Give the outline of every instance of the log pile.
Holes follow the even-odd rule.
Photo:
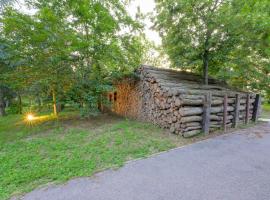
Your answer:
[[[239,117],[237,119],[237,123],[244,123],[247,119],[251,121],[256,94],[246,93],[229,88],[224,82],[220,82],[214,79],[209,79],[209,85],[203,85],[201,77],[190,73],[173,71],[173,70],[156,69],[151,67],[143,66],[138,71],[140,77],[141,105],[141,109],[139,118],[152,122],[164,128],[168,128],[170,132],[183,135],[185,137],[189,137],[202,132],[203,124],[203,116],[205,100],[206,95],[211,93],[210,122],[209,126],[210,131],[225,127],[231,127],[235,125],[235,119],[236,112]],[[224,122],[224,97],[227,96],[226,117],[226,122]],[[239,107],[236,108],[237,100],[237,95],[239,95]]]
[[[239,91],[231,88],[226,83],[210,78],[209,85],[202,85],[203,81],[201,77],[192,73],[175,71],[176,70],[159,69],[147,66],[143,66],[136,72],[140,79],[127,78],[116,82],[116,91],[113,92],[113,102],[112,111],[120,115],[150,122],[170,130],[170,132],[187,137],[193,136],[199,133],[211,131],[222,128],[225,130],[231,127],[235,127],[240,123],[247,123],[252,119],[257,120],[259,111],[260,99],[256,94]]]
[[[111,94],[113,94],[112,103],[112,111],[122,116],[134,118],[138,118],[141,108],[141,101],[140,96],[141,96],[138,85],[139,83],[138,81],[130,78],[127,78],[117,82],[115,85],[116,87],[116,91]]]

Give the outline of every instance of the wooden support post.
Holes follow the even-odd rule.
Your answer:
[[[223,108],[223,129],[225,133],[227,130],[227,125],[226,127],[227,121],[227,112],[228,102],[228,98],[227,94],[224,95]]]
[[[261,102],[261,96],[258,94],[256,94],[256,99],[255,99],[253,112],[252,119],[254,122],[257,122],[258,120],[260,110]]]
[[[246,102],[246,111],[245,120],[245,124],[248,124],[249,122],[249,117],[250,103],[250,95],[248,92],[246,99],[247,97]]]
[[[237,128],[237,127],[239,120],[239,115],[240,101],[240,95],[238,94],[236,94],[235,107],[234,112],[233,127],[233,128]]]
[[[203,123],[202,125],[203,129],[203,133],[205,134],[209,134],[210,126],[210,120],[211,100],[212,96],[210,92],[205,95],[205,97],[203,107]]]

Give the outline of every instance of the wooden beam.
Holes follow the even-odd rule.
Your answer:
[[[233,124],[233,128],[237,128],[239,120],[239,116],[240,102],[240,95],[238,94],[236,94],[235,99],[236,97],[235,104],[234,115]]]
[[[210,121],[211,105],[211,101],[212,95],[209,91],[205,96],[203,107],[203,126],[202,124],[203,129],[203,133],[205,134],[209,134],[210,126]]]
[[[248,124],[249,122],[249,117],[250,103],[250,95],[248,92],[246,99],[247,97],[246,102],[246,111],[245,120],[245,124]]]
[[[225,133],[227,130],[227,125],[226,127],[227,121],[227,113],[228,115],[227,111],[228,103],[228,98],[227,94],[224,95],[223,108],[223,129]]]
[[[259,117],[260,108],[261,104],[261,98],[260,94],[256,94],[256,98],[254,104],[252,119],[254,122],[257,122]]]

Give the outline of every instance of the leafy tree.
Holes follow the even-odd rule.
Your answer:
[[[116,75],[119,76],[131,72],[134,68],[139,66],[143,52],[140,34],[140,24],[129,16],[125,9],[126,3],[120,0],[113,1],[107,0],[102,1],[86,0],[74,1],[76,0],[47,0],[28,0],[28,6],[35,9],[37,12],[31,15],[22,13],[17,10],[10,8],[6,9],[1,20],[3,27],[3,31],[4,38],[12,44],[10,48],[13,52],[13,62],[16,62],[16,69],[9,75],[18,81],[24,89],[40,87],[46,88],[51,95],[55,115],[57,112],[57,106],[60,96],[65,97],[71,94],[76,95],[69,99],[79,102],[82,105],[86,105],[89,111],[93,108],[98,108],[101,103],[103,94],[110,88],[112,78]],[[74,93],[75,88],[80,88],[80,92]]]
[[[181,0],[174,1],[156,0],[157,8],[156,28],[162,37],[164,46],[174,67],[179,67],[199,72],[203,71],[205,84],[208,84],[208,73],[226,79],[233,79],[248,72],[249,77],[248,80],[241,76],[244,80],[239,81],[243,87],[250,86],[256,83],[260,75],[265,76],[263,71],[269,63],[269,59],[267,60],[266,54],[263,54],[262,45],[269,45],[269,41],[263,43],[261,38],[268,37],[269,31],[269,20],[269,12],[266,11],[269,6],[269,2],[252,0],[247,1],[235,0],[204,0],[200,1],[192,0],[189,1]],[[263,17],[263,27],[256,28]],[[264,62],[259,62],[260,59],[264,59]],[[258,11],[253,13],[253,8]]]
[[[240,30],[245,30],[241,33],[242,39],[239,48],[234,51],[235,58],[241,58],[242,62],[238,62],[238,67],[232,64],[235,75],[232,83],[241,81],[240,85],[246,86],[255,90],[266,94],[266,96],[270,96],[270,39],[270,2],[266,0],[259,1],[257,0],[248,0],[244,2],[239,1],[235,1],[235,8],[240,7],[239,21],[242,22],[237,25],[241,27]],[[236,14],[238,12],[237,10],[233,12]]]
[[[45,1],[39,0],[30,3],[38,8],[46,6],[59,15],[70,20],[70,26],[76,31],[77,41],[73,54],[77,59],[73,64],[75,75],[75,83],[72,87],[77,89],[77,95],[80,105],[85,105],[87,110],[99,110],[102,99],[103,93],[107,91],[110,86],[110,81],[116,73],[119,76],[131,72],[134,68],[139,66],[143,52],[140,37],[129,33],[134,32],[139,32],[140,25],[129,16],[125,9],[126,4],[122,1],[108,1],[110,0],[100,1],[83,0],[81,1],[67,0],[64,5],[59,1],[55,0]]]
[[[70,64],[70,54],[72,50],[73,36],[72,31],[64,21],[60,19],[48,9],[45,8],[38,11],[34,16],[30,16],[23,14],[11,9],[6,11],[4,19],[3,18],[5,36],[12,42],[14,49],[20,49],[20,56],[15,57],[19,60],[24,60],[16,68],[21,70],[17,74],[29,81],[24,84],[21,80],[20,84],[28,86],[37,82],[43,85],[48,85],[48,90],[52,93],[54,114],[57,114],[56,104],[57,102],[57,93],[60,89],[63,90],[71,84],[72,68]]]

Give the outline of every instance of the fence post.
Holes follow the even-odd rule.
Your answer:
[[[245,124],[248,124],[249,122],[249,117],[250,103],[250,95],[248,92],[246,102],[246,113],[245,120]]]
[[[227,110],[228,102],[228,98],[227,94],[224,95],[223,108],[223,129],[225,133],[227,130],[227,125],[226,127],[227,121]]]
[[[234,115],[233,124],[233,128],[237,128],[237,127],[239,120],[239,115],[240,101],[240,95],[238,94],[236,94],[235,104]]]
[[[203,129],[203,133],[205,134],[209,134],[210,127],[210,123],[211,103],[212,94],[209,91],[205,96],[203,107],[203,126],[202,124]]]
[[[260,110],[261,102],[261,98],[260,94],[256,94],[256,98],[254,104],[252,119],[254,122],[257,122],[258,120]]]

